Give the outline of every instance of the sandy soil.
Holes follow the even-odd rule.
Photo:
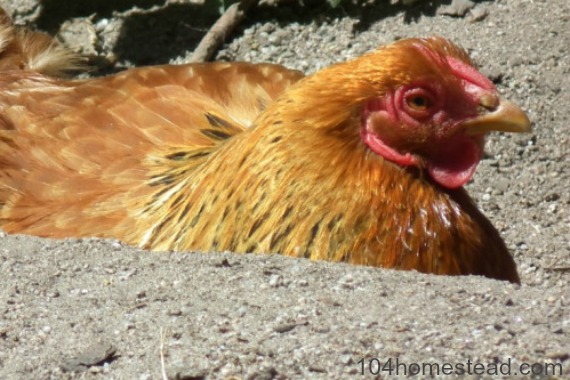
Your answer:
[[[501,232],[517,262],[522,279],[521,287],[478,277],[442,277],[270,256],[187,253],[151,253],[110,241],[90,239],[56,241],[23,236],[0,236],[0,379],[94,378],[115,379],[157,379],[165,373],[172,379],[327,379],[404,377],[404,370],[415,371],[430,362],[459,373],[461,369],[480,374],[477,362],[510,378],[527,378],[525,363],[543,375],[536,378],[570,378],[570,195],[569,188],[570,80],[570,5],[567,0],[500,0],[479,2],[463,16],[441,15],[446,5],[346,7],[331,11],[322,6],[264,8],[244,25],[220,52],[217,59],[277,62],[309,72],[401,37],[441,34],[466,47],[507,97],[524,106],[534,123],[534,134],[525,136],[495,135],[488,140],[488,152],[468,190]],[[215,10],[183,1],[141,0],[135,8],[131,2],[6,0],[0,2],[20,22],[60,34],[72,47],[92,56],[102,72],[108,72],[135,65],[182,62],[216,16]],[[391,360],[392,370],[376,367]]]

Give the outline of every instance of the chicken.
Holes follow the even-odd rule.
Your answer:
[[[187,250],[268,253],[446,275],[479,275],[519,283],[516,265],[498,232],[476,206],[463,187],[472,177],[482,154],[485,135],[492,131],[529,132],[531,123],[519,107],[501,98],[491,81],[477,71],[465,51],[443,38],[402,39],[348,62],[337,64],[304,78],[301,73],[271,64],[217,63],[135,68],[112,76],[82,80],[57,79],[32,69],[5,68],[0,74],[0,224],[6,232],[57,238],[94,236],[115,239],[153,250]]]

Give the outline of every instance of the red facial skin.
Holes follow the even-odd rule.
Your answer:
[[[453,57],[446,57],[442,64],[448,65],[454,77],[443,82],[440,78],[425,78],[400,87],[380,98],[371,100],[365,105],[362,116],[361,139],[372,151],[390,161],[403,166],[415,166],[426,169],[432,179],[441,186],[452,189],[464,186],[473,175],[483,153],[484,135],[471,136],[466,134],[461,123],[479,115],[483,97],[487,106],[500,103],[494,86],[491,81],[469,65]],[[441,61],[442,57],[430,57]]]

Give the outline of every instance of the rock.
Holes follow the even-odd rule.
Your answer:
[[[474,1],[466,0],[453,0],[451,4],[447,6],[443,6],[439,8],[435,13],[439,15],[444,15],[456,17],[464,17],[475,5]]]
[[[102,365],[113,360],[117,351],[116,347],[108,343],[98,343],[90,346],[78,355],[65,360],[62,369],[67,372],[71,372],[84,371],[90,368],[90,367]]]

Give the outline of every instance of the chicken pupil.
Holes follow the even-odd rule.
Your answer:
[[[428,107],[428,101],[425,97],[421,96],[416,96],[411,99],[411,103],[414,104],[412,105],[418,108],[424,109]]]

